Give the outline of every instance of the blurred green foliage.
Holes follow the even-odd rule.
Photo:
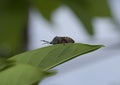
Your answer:
[[[26,30],[25,26],[27,23],[28,7],[27,3],[23,0],[0,0],[0,55],[1,57],[6,56],[10,56],[22,51],[23,50],[24,42],[24,36],[25,38],[24,34],[25,28]]]
[[[94,31],[92,23],[93,18],[97,16],[102,17],[106,17],[104,16],[111,17],[111,13],[109,7],[107,3],[107,0],[63,0],[61,1],[65,2],[66,5],[70,7],[75,14],[79,19],[80,20],[81,20],[84,25],[84,26],[86,30],[90,35],[94,35]]]
[[[0,0],[0,57],[5,56],[9,57],[20,52],[24,51],[26,42],[27,41],[25,37],[27,37],[27,34],[25,34],[25,31],[28,27],[28,15],[30,7],[34,7],[34,8],[38,9],[43,16],[45,18],[49,21],[51,21],[51,16],[54,11],[58,9],[57,8],[63,5],[65,5],[71,8],[71,9],[77,17],[81,20],[84,25],[87,32],[91,35],[95,34],[94,33],[94,30],[92,24],[92,19],[96,16],[104,17],[105,16],[111,17],[111,13],[108,5],[107,0]]]

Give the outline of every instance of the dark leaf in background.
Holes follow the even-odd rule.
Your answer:
[[[25,1],[23,0],[0,0],[0,55],[1,57],[6,56],[10,56],[14,54],[16,54],[21,50],[23,50],[24,40],[25,36],[24,35],[25,27],[27,20],[27,11],[28,13],[27,8],[29,6],[27,6]]]
[[[40,11],[44,18],[45,18],[50,21],[51,20],[51,16],[54,11],[61,5],[61,1],[57,0],[32,0],[31,3],[33,6],[34,7],[38,9]]]
[[[93,35],[94,33],[93,25],[92,24],[92,19],[93,21],[94,17],[98,16],[99,17],[111,17],[112,16],[110,10],[109,6],[108,5],[107,0],[62,0],[63,2],[64,3],[72,9],[72,10],[78,17],[82,22],[84,24],[85,28],[90,35]]]

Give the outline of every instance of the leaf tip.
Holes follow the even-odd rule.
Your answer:
[[[105,47],[105,45],[98,45],[101,47]]]

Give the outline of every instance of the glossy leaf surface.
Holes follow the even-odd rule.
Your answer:
[[[98,49],[102,47],[102,45],[92,45],[77,43],[75,44],[61,44],[49,46],[41,48],[28,52],[23,53],[12,57],[11,56],[10,60],[14,60],[17,62],[15,63],[30,64],[38,67],[42,70],[48,70],[58,65],[74,58],[79,56],[93,51]]]

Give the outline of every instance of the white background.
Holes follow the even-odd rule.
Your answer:
[[[68,62],[54,68],[54,69],[58,71],[58,73],[54,76],[47,78],[42,81],[40,85],[120,85],[120,55],[120,39],[119,41],[120,36],[120,32],[117,28],[109,18],[100,18],[98,17],[93,20],[93,24],[95,29],[95,35],[94,39],[90,39],[83,27],[83,26],[77,18],[68,7],[63,6],[58,9],[58,10],[54,12],[52,19],[53,19],[53,23],[52,25],[48,22],[36,11],[32,9],[31,8],[29,27],[30,27],[29,36],[30,36],[29,41],[30,41],[29,46],[28,46],[30,50],[42,47],[47,45],[43,45],[41,41],[39,40],[45,40],[50,41],[56,36],[68,36],[72,38],[77,42],[83,43],[94,44],[101,44],[105,45],[105,47],[101,49],[91,53],[84,55],[81,56]],[[108,0],[114,17],[120,22],[120,0]]]

